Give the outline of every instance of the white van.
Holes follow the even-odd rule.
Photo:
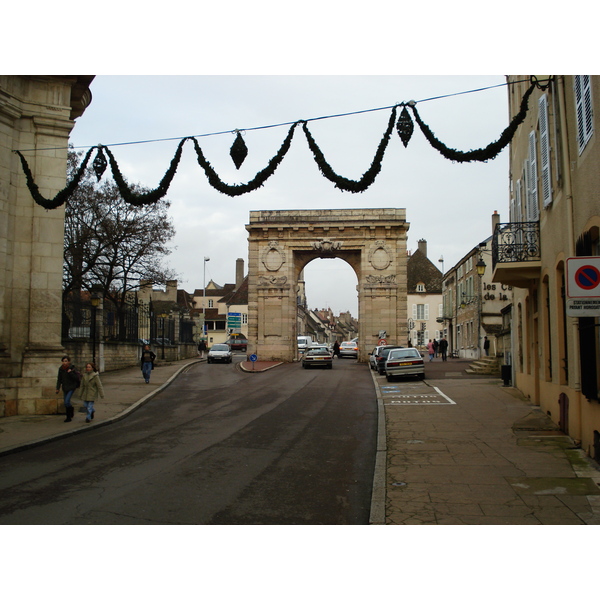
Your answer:
[[[297,341],[298,351],[303,354],[305,350],[313,344],[313,340],[312,340],[311,336],[297,336]]]

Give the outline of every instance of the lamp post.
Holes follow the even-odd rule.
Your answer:
[[[92,289],[91,297],[90,298],[92,309],[91,333],[92,341],[92,361],[95,365],[96,361],[96,345],[97,323],[97,309],[100,303],[101,296],[96,287],[94,286]]]
[[[165,358],[164,350],[165,338],[165,320],[167,316],[165,313],[161,313],[159,316],[161,318],[162,326],[161,348],[162,346],[161,354],[161,359],[164,360]]]
[[[203,289],[202,312],[202,337],[204,338],[206,335],[206,327],[205,318],[206,310],[205,306],[206,286],[205,279],[206,263],[211,259],[208,257],[204,257],[203,266]]]

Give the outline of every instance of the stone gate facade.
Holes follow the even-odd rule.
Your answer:
[[[61,344],[61,312],[64,223],[64,208],[46,210],[33,201],[15,149],[24,151],[41,193],[49,199],[65,186],[68,138],[76,118],[82,114],[91,100],[89,88],[93,76],[0,76],[0,417],[21,414],[54,414],[63,403],[55,393],[56,372],[65,351]]]
[[[358,280],[359,320],[359,361],[367,360],[369,350],[378,343],[380,332],[385,331],[388,343],[407,345],[407,232],[410,226],[406,221],[405,209],[349,209],[343,210],[252,211],[246,228],[249,234],[248,308],[250,351],[256,353],[260,360],[281,360],[289,362],[297,359],[296,324],[298,278],[305,266],[313,260],[320,258],[341,258],[353,268]]]

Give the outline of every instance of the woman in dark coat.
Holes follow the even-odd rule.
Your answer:
[[[70,356],[64,356],[61,360],[61,366],[58,370],[56,389],[56,393],[58,394],[62,386],[64,397],[64,403],[66,411],[66,418],[64,422],[71,422],[74,414],[74,408],[71,403],[71,398],[76,389],[79,387],[80,380],[79,375],[71,361]]]

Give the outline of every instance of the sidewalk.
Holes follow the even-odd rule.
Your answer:
[[[426,381],[399,380],[388,383],[385,377],[373,374],[380,411],[380,422],[385,423],[386,436],[380,436],[371,518],[372,524],[600,524],[600,466],[575,447],[572,439],[562,433],[542,411],[525,400],[515,388],[503,386],[501,380],[464,374],[468,364],[450,360],[426,364]]]

